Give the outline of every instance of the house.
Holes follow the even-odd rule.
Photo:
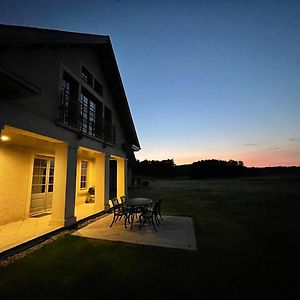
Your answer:
[[[119,197],[127,194],[127,178],[130,173],[130,163],[140,146],[111,43],[110,38],[106,36],[16,26],[0,25],[0,129],[1,133],[0,148],[0,225],[51,213],[50,224],[64,227],[76,223],[77,207],[90,206],[93,213],[101,212],[109,207],[109,199],[115,196]],[[87,203],[90,188],[94,188],[94,197],[91,203]]]

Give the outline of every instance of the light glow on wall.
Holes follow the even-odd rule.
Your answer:
[[[8,136],[4,135],[3,134],[0,138],[1,141],[5,142],[10,140],[10,138]]]

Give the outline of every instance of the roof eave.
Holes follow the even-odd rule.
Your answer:
[[[109,70],[113,69],[113,74],[111,74],[115,80],[110,81],[113,85],[112,92],[117,93],[116,97],[119,99],[122,99],[123,105],[119,106],[117,104],[117,108],[119,111],[119,118],[126,124],[125,130],[128,136],[132,138],[129,138],[129,143],[135,146],[136,149],[140,149],[140,145],[136,131],[131,113],[123,84],[121,78],[116,60],[111,42],[109,38],[107,44],[106,52],[110,57],[109,61],[111,62]],[[125,110],[125,115],[124,115],[124,111],[121,110]],[[127,116],[127,118],[123,117],[123,116]]]

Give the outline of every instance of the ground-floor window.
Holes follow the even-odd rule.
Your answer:
[[[88,161],[81,161],[81,167],[80,184],[80,188],[82,189],[86,189],[87,187],[87,175]]]

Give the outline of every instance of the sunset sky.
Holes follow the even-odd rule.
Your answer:
[[[148,159],[164,159],[173,158],[176,164],[189,163],[203,159],[242,160],[246,166],[300,166],[300,1],[234,1],[230,0],[224,1],[142,1],[90,1],[0,0],[0,23],[109,35],[111,39],[142,149],[135,154],[139,160]]]

